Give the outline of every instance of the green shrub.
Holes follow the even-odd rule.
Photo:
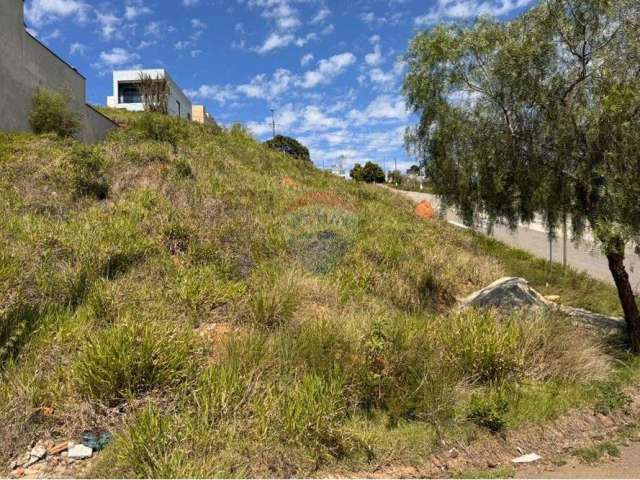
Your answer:
[[[468,413],[468,417],[471,421],[480,426],[486,428],[495,433],[504,430],[507,424],[506,417],[510,407],[509,403],[508,396],[501,388],[496,389],[491,389],[486,392],[472,394]]]
[[[592,447],[585,447],[577,449],[573,454],[583,462],[588,463],[595,463],[601,460],[603,456],[607,455],[616,458],[620,456],[621,452],[618,446],[610,442],[603,442]]]
[[[311,163],[311,160],[308,148],[306,147],[296,140],[292,138],[280,135],[276,135],[273,139],[266,141],[264,145],[273,150],[286,154],[295,158],[301,160]]]
[[[615,382],[606,382],[604,383],[597,384],[596,391],[596,396],[597,400],[594,406],[594,412],[605,415],[609,415],[618,411],[628,412],[630,406],[632,402],[631,397],[623,391],[622,386]]]
[[[109,192],[109,185],[105,174],[104,161],[98,148],[80,145],[76,145],[73,150],[70,158],[73,172],[73,181],[74,195],[76,198],[85,197],[94,197],[100,200],[106,199]]]
[[[29,115],[29,120],[32,130],[37,134],[50,133],[54,133],[61,137],[65,138],[74,136],[80,131],[81,125],[81,116],[70,107],[71,97],[68,92],[61,93],[49,91],[42,88],[37,88],[34,92],[32,99],[32,109]]]
[[[160,142],[165,142],[171,145],[175,150],[180,142],[187,138],[187,127],[183,120],[169,116],[155,113],[145,112],[134,122],[134,128],[141,133],[143,138]]]
[[[195,340],[190,334],[181,332],[179,328],[163,324],[154,324],[127,319],[120,323],[109,327],[89,340],[77,359],[74,369],[80,391],[87,397],[101,402],[109,406],[116,406],[131,397],[138,396],[157,388],[175,386],[189,378],[193,373]]]

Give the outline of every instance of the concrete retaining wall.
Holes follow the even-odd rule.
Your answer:
[[[117,125],[87,105],[85,99],[85,78],[74,69],[28,33],[24,28],[23,11],[23,0],[0,0],[0,131],[30,131],[28,116],[32,106],[32,97],[35,89],[41,87],[55,91],[67,91],[72,97],[72,108],[82,115],[84,128],[79,135],[79,139],[91,143],[103,140],[109,131]]]

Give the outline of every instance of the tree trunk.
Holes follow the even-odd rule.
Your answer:
[[[626,269],[624,263],[624,242],[620,241],[617,246],[622,248],[616,248],[608,251],[606,255],[608,260],[609,268],[614,280],[625,317],[631,350],[635,355],[640,355],[640,314]]]

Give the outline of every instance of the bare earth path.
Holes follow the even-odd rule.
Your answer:
[[[521,225],[515,232],[511,232],[506,226],[495,225],[492,236],[508,245],[522,249],[540,258],[549,259],[549,240],[544,226],[539,223],[533,223],[528,225]],[[593,277],[609,283],[613,283],[606,258],[602,254],[597,246],[587,240],[576,244],[569,241],[567,247],[567,260],[569,265],[579,271],[584,271]],[[640,292],[640,258],[632,251],[628,250],[625,261],[632,285],[636,292]],[[438,209],[440,205],[438,198],[430,194],[395,190],[400,194],[409,198],[417,203],[424,200],[430,202],[434,208]],[[559,237],[553,244],[552,249],[554,261],[562,262],[562,242]],[[452,209],[447,209],[445,218],[448,222],[463,227],[461,220]],[[636,476],[640,477],[640,470]]]
[[[612,462],[595,465],[582,464],[577,461],[570,463],[552,470],[540,473],[530,467],[517,471],[516,478],[562,479],[573,479],[577,478],[586,479],[635,479],[640,478],[640,443],[633,443],[626,447],[621,448],[621,457]]]

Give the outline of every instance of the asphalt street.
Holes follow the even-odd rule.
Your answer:
[[[513,232],[507,226],[496,225],[491,236],[511,246],[519,248],[541,258],[549,259],[550,253],[550,244],[546,230],[540,222],[529,224],[522,224]],[[586,272],[593,277],[604,281],[613,284],[606,257],[602,253],[599,247],[591,240],[586,238],[578,243],[567,241],[567,264],[577,270]],[[626,255],[626,264],[632,285],[637,293],[640,292],[640,258],[630,248]],[[417,203],[423,200],[429,201],[435,209],[440,209],[440,203],[437,197],[428,193],[397,191]],[[552,242],[551,249],[552,261],[563,262],[563,244],[561,233],[556,241]],[[446,209],[445,216],[447,221],[462,228],[466,228],[453,209]]]

